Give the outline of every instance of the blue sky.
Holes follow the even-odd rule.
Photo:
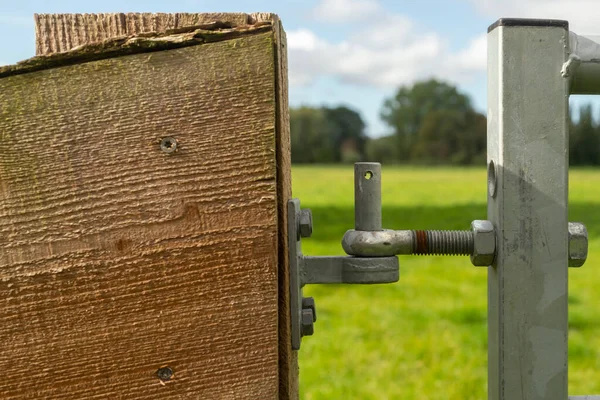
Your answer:
[[[572,30],[580,34],[600,33],[590,15],[600,15],[600,0],[308,0],[224,0],[220,1],[186,0],[177,1],[131,0],[76,1],[72,0],[0,0],[0,64],[10,64],[34,55],[33,13],[156,12],[246,12],[267,11],[279,14],[287,31],[290,66],[290,105],[346,105],[360,111],[368,125],[368,134],[375,136],[385,134],[389,129],[379,120],[379,111],[385,98],[391,96],[399,85],[409,85],[417,80],[435,77],[452,82],[469,95],[477,109],[484,112],[486,107],[486,31],[488,26],[500,17],[556,18],[569,20]],[[576,98],[571,103],[580,103],[590,98]]]

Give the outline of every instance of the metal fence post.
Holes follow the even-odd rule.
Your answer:
[[[568,24],[562,21],[504,19],[489,27],[488,36],[488,219],[493,222],[498,233],[496,262],[488,270],[488,400],[567,400],[567,274],[568,252],[567,219],[568,169],[568,82],[560,73],[568,54]]]

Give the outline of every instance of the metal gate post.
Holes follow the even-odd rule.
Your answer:
[[[561,69],[568,56],[568,24],[564,21],[503,19],[491,26],[488,33],[488,219],[493,222],[497,233],[497,254],[494,264],[488,270],[488,400],[567,400],[567,290],[568,241],[567,212],[568,180],[568,81],[561,76]]]

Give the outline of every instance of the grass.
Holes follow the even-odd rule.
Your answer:
[[[315,296],[318,317],[314,336],[303,339],[300,357],[301,398],[305,400],[434,399],[486,399],[487,386],[487,274],[485,269],[472,267],[467,257],[425,257],[401,256],[401,281],[391,285],[363,286],[356,285],[314,286],[305,288],[305,295]],[[486,218],[486,168],[425,168],[385,167],[383,174],[383,219],[385,229],[468,229],[471,220]],[[575,170],[570,173],[570,221],[583,221],[588,228],[590,239],[588,260],[583,268],[569,270],[569,391],[571,395],[600,393],[600,290],[600,266],[596,264],[600,254],[600,170]],[[293,196],[301,198],[302,206],[313,209],[314,235],[303,241],[303,252],[310,255],[328,255],[343,254],[340,241],[345,231],[353,227],[353,166],[333,167],[311,167],[293,168]]]

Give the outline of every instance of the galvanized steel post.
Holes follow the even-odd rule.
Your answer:
[[[568,189],[568,80],[561,75],[561,70],[568,57],[568,26],[566,21],[504,19],[491,26],[488,33],[488,217],[498,233],[495,262],[488,270],[488,400],[567,400],[567,278],[568,256],[567,197]]]

